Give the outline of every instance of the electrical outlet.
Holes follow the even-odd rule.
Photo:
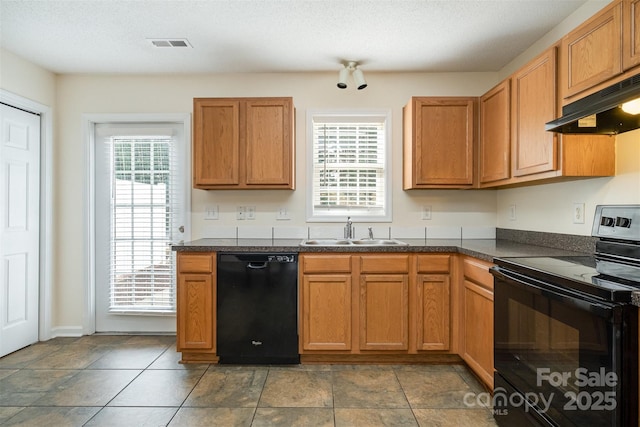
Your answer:
[[[205,210],[205,215],[204,219],[207,220],[218,220],[219,218],[219,209],[218,205],[214,205],[210,206],[207,206]]]
[[[256,207],[254,206],[250,206],[246,207],[246,219],[249,220],[255,220],[256,216]]]
[[[432,218],[432,210],[431,206],[427,205],[426,205],[422,207],[422,220],[431,220]]]
[[[509,220],[514,221],[517,219],[516,212],[516,206],[517,205],[513,204],[509,206]]]
[[[245,220],[246,218],[246,207],[242,206],[238,206],[237,209],[237,220]]]
[[[278,211],[276,216],[276,220],[289,220],[291,219],[288,211],[286,207],[280,207]]]
[[[574,203],[573,206],[573,223],[576,224],[584,224],[585,222],[585,204],[583,203]]]

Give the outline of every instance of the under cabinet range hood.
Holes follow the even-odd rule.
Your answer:
[[[562,117],[546,123],[545,130],[559,133],[588,134],[617,134],[640,128],[640,73],[567,105],[562,108]]]

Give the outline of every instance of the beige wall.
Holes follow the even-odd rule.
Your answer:
[[[8,91],[12,93],[47,106],[53,108],[56,100],[56,75],[32,63],[27,61],[13,53],[0,48],[0,88]]]
[[[590,235],[596,204],[640,204],[640,129],[616,136],[616,177],[601,178],[533,186],[498,191],[497,204],[497,226],[501,228],[551,232],[581,235]],[[585,224],[573,224],[573,203],[585,203]],[[510,205],[516,205],[516,220],[509,220]]]

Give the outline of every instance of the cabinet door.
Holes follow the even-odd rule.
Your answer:
[[[577,94],[621,73],[622,69],[621,53],[622,47],[622,27],[621,23],[622,5],[618,0],[613,3],[567,35],[562,39],[563,59],[563,69],[565,73],[562,77],[563,85],[563,97],[567,98]]]
[[[240,101],[231,99],[219,99],[198,98],[194,100],[193,170],[193,186],[203,188],[222,185],[238,185],[240,181],[239,161],[240,155]]]
[[[622,58],[623,64],[623,68],[625,71],[640,64],[640,0],[623,0],[623,9],[622,13],[623,19],[623,54]]]
[[[480,98],[480,107],[479,170],[479,183],[487,183],[510,178],[510,106],[510,80],[507,79],[495,87]]]
[[[214,354],[216,339],[215,334],[216,329],[214,321],[215,293],[213,278],[211,274],[181,274],[178,277],[177,302],[177,351],[192,350],[208,350]]]
[[[417,323],[416,327],[417,333],[417,350],[449,350],[450,346],[450,283],[448,275],[427,275],[419,274],[416,279],[417,281],[416,304]]]
[[[360,326],[359,333],[361,350],[408,350],[408,274],[370,274],[360,276]]]
[[[512,171],[512,176],[523,176],[557,169],[557,138],[555,133],[545,131],[545,123],[556,118],[556,48],[552,47],[513,75],[512,80]]]
[[[308,350],[336,350],[347,351],[351,350],[352,332],[352,295],[351,275],[311,275],[303,275],[301,318],[302,345],[301,352]]]
[[[464,284],[464,351],[462,357],[482,380],[493,389],[493,373],[494,369],[493,350],[493,292],[465,279]]]
[[[475,98],[414,98],[405,109],[405,114],[413,120],[405,120],[405,154],[404,165],[405,171],[404,188],[455,187],[471,186],[473,182],[473,148],[475,132],[474,113]]]
[[[246,185],[273,185],[293,188],[292,178],[293,162],[294,155],[293,150],[293,107],[291,99],[274,98],[246,101]]]

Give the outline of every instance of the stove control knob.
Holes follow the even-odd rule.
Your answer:
[[[616,227],[621,227],[630,228],[631,223],[631,219],[629,218],[621,217],[617,217],[616,220],[616,224],[615,222]]]
[[[614,218],[602,216],[601,218],[600,225],[608,227],[612,227],[615,225],[615,221]]]

